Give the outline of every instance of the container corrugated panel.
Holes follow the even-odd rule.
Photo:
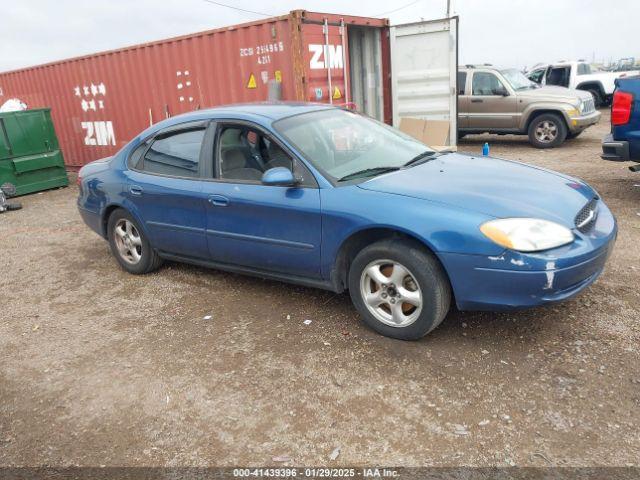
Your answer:
[[[387,29],[387,20],[295,11],[288,15],[115,50],[0,74],[0,99],[19,98],[31,108],[50,107],[58,136],[68,166],[79,167],[93,160],[112,155],[146,127],[167,117],[193,110],[224,104],[267,100],[270,80],[281,82],[282,99],[334,103],[348,102],[349,70],[347,24]]]

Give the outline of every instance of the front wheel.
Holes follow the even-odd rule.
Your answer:
[[[138,224],[129,212],[122,209],[117,209],[110,216],[108,222],[108,238],[112,253],[125,271],[134,274],[145,274],[157,269],[161,265],[162,260],[151,246]]]
[[[559,115],[550,113],[536,116],[531,122],[528,129],[528,135],[530,143],[537,148],[551,148],[556,147],[563,143],[567,135],[567,128],[564,121]]]
[[[367,325],[382,335],[403,340],[417,340],[436,328],[445,317],[449,309],[451,298],[451,290],[447,276],[437,259],[416,242],[404,240],[385,240],[371,245],[362,250],[352,262],[349,272],[349,288],[352,301]]]

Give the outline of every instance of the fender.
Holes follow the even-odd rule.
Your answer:
[[[604,97],[607,93],[601,81],[590,80],[590,81],[583,82],[579,83],[576,87],[576,89],[585,90],[590,90],[594,87],[599,90],[602,96]]]

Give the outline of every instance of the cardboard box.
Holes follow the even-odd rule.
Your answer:
[[[438,151],[445,150],[456,150],[456,146],[449,146],[449,122],[444,120],[428,120],[416,118],[405,117],[400,120],[399,130],[413,137]]]

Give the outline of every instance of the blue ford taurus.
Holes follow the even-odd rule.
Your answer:
[[[565,300],[591,284],[603,270],[617,233],[615,218],[593,188],[578,179],[511,161],[453,153],[438,153],[411,137],[357,113],[322,105],[296,104],[252,104],[223,107],[180,115],[148,128],[113,157],[88,164],[80,170],[78,208],[85,222],[109,242],[113,254],[125,271],[140,275],[158,268],[164,259],[191,263],[341,292],[347,290],[367,325],[386,336],[416,340],[431,331],[444,319],[453,301],[460,310],[493,310],[540,305]]]

